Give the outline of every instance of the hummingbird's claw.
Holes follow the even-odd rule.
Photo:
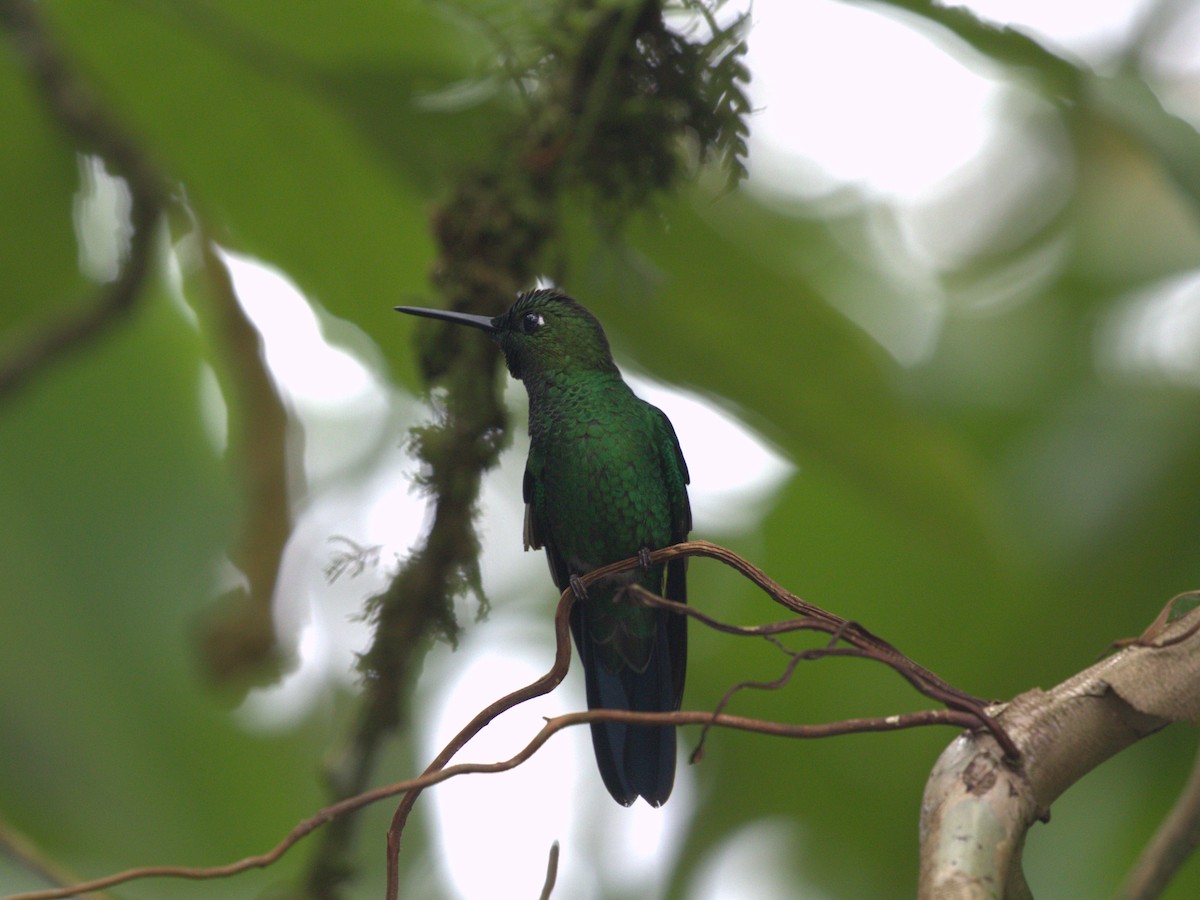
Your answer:
[[[638,552],[638,557],[639,563],[642,569],[648,569],[652,566],[651,553],[649,547],[641,547]]]
[[[576,598],[580,602],[586,602],[588,595],[587,590],[581,578],[576,574],[570,574],[570,586]]]

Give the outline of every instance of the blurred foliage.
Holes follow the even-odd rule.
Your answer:
[[[780,199],[764,184],[727,192],[703,175],[614,236],[580,200],[563,199],[565,286],[599,314],[619,354],[655,377],[709,394],[760,430],[800,467],[755,532],[701,534],[734,547],[804,598],[862,622],[962,688],[995,698],[1054,683],[1090,663],[1114,639],[1139,634],[1171,596],[1196,587],[1200,568],[1200,368],[1194,331],[1200,297],[1200,138],[1192,124],[1164,109],[1146,45],[1131,46],[1115,71],[1102,74],[965,14],[912,0],[889,4],[955,54],[1011,86],[1000,139],[915,230],[883,202],[853,193]],[[195,623],[218,592],[217,566],[237,526],[239,499],[204,424],[199,382],[212,354],[175,298],[165,263],[131,319],[0,405],[0,565],[8,599],[0,608],[0,816],[68,868],[89,875],[149,863],[216,864],[265,849],[324,801],[316,767],[346,725],[341,710],[317,710],[294,729],[268,735],[244,729],[202,685],[190,651]],[[427,214],[487,152],[522,101],[511,77],[538,28],[528,4],[495,0],[439,4],[385,0],[297,5],[241,0],[157,4],[146,0],[55,0],[41,4],[70,56],[223,244],[286,270],[321,312],[330,338],[356,351],[351,335],[382,347],[397,385],[416,384],[408,330],[389,307],[425,291],[434,248]],[[916,872],[916,820],[925,773],[950,734],[928,731],[797,744],[732,733],[709,736],[697,807],[671,885],[681,894],[705,860],[739,827],[771,815],[800,824],[792,869],[827,896],[908,895]],[[87,301],[70,217],[81,169],[6,46],[1,43],[0,242],[5,286],[0,347],[19,340],[53,311]],[[1039,896],[1097,896],[1112,892],[1183,781],[1195,752],[1195,733],[1175,728],[1124,753],[1066,795],[1026,848],[1028,878]],[[885,673],[835,663],[803,669],[789,692],[747,698],[740,711],[811,721],[888,712],[920,705]],[[687,706],[710,706],[732,680],[778,673],[761,649],[693,629]],[[274,867],[227,884],[131,884],[121,897],[253,896],[295,876],[304,848]],[[693,600],[728,621],[759,621],[776,615],[740,585],[693,565]],[[0,889],[33,887],[31,877],[0,861]],[[1192,863],[1171,896],[1200,893],[1200,870]],[[1001,174],[1028,172],[1022,189],[996,196]],[[363,867],[377,875],[380,840],[364,840]],[[405,856],[430,881],[417,833]],[[412,772],[414,751],[403,747],[387,770]],[[363,877],[354,896],[378,897],[377,882]],[[387,813],[378,810],[365,827],[378,836]]]

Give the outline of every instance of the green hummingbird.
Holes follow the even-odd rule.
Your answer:
[[[525,550],[544,548],[553,580],[560,592],[571,586],[576,596],[570,625],[585,677],[588,708],[658,712],[680,709],[686,670],[686,617],[663,610],[646,608],[625,597],[624,587],[635,582],[669,599],[686,603],[686,557],[651,565],[648,551],[685,541],[691,526],[687,468],[674,430],[665,413],[636,396],[620,375],[599,321],[579,303],[555,289],[525,291],[508,311],[494,318],[432,309],[396,306],[397,311],[458,323],[483,330],[499,344],[511,376],[523,382],[528,392],[530,448],[523,481]],[[670,797],[677,761],[675,728],[594,721],[591,730],[596,759],[605,786],[617,802],[628,807],[639,795],[656,808]],[[641,567],[584,587],[578,578],[600,566],[633,556],[641,557]]]

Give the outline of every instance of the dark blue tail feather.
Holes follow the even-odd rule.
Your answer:
[[[638,673],[629,668],[613,673],[596,657],[581,608],[578,604],[572,613],[572,629],[584,668],[588,707],[650,712],[673,711],[679,707],[683,684],[677,680],[684,667],[677,654],[687,652],[679,636],[687,626],[684,618],[664,611],[658,611],[655,644],[645,671]],[[590,725],[598,767],[605,785],[616,801],[628,807],[640,796],[653,806],[660,806],[669,798],[673,787],[676,763],[676,736],[674,727],[633,726],[617,722],[595,722]]]

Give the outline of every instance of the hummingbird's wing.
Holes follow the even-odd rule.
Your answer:
[[[686,540],[692,526],[692,516],[687,492],[690,476],[675,431],[668,417],[659,409],[651,407],[656,415],[660,462],[667,487],[671,514],[671,544]],[[667,614],[667,640],[672,669],[672,683],[674,687],[674,709],[678,709],[681,703],[686,671],[687,623],[685,615]],[[680,557],[667,562],[664,596],[668,599],[682,603],[687,603],[686,571],[688,558]]]
[[[685,540],[692,527],[692,516],[686,487],[690,482],[690,475],[672,424],[665,414],[656,407],[652,407],[658,421],[658,441],[664,478],[668,486],[668,494],[671,506],[672,528],[671,543],[677,543]]]
[[[527,463],[523,479],[523,497],[525,504],[524,533],[523,537],[525,550],[545,548],[548,563],[552,579],[560,591],[565,590],[570,582],[570,575],[564,559],[554,545],[548,525],[542,512],[538,479],[539,470],[531,458]]]

